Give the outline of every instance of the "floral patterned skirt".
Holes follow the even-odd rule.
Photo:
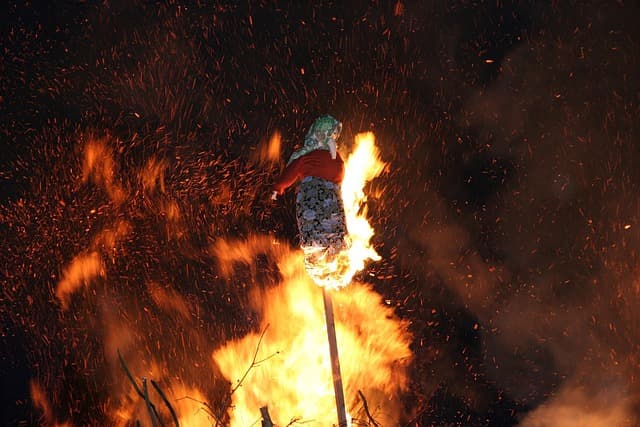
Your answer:
[[[305,254],[305,265],[308,271],[314,271],[323,270],[323,264],[332,259],[347,247],[347,231],[345,213],[339,185],[327,180],[315,177],[305,177],[298,186],[296,198],[296,214],[301,246]]]

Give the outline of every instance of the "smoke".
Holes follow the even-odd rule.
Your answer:
[[[560,427],[584,427],[631,426],[637,424],[631,410],[631,403],[625,387],[614,383],[601,383],[598,389],[589,389],[579,386],[564,385],[558,390],[556,395],[528,414],[519,425],[523,427],[545,427],[549,426]]]
[[[512,291],[490,321],[499,333],[487,339],[486,356],[498,360],[487,372],[515,396],[534,405],[550,392],[555,396],[533,412],[523,425],[623,425],[634,419],[628,410],[627,397],[635,394],[632,383],[619,379],[634,375],[636,368],[628,364],[631,348],[625,339],[638,339],[637,331],[618,332],[612,325],[626,329],[628,320],[621,306],[635,304],[635,299],[626,295],[637,266],[635,256],[622,261],[616,247],[630,243],[622,225],[637,219],[639,211],[627,203],[627,186],[639,179],[632,163],[624,154],[626,144],[632,145],[639,129],[624,122],[625,104],[631,95],[624,81],[626,69],[637,67],[639,58],[617,55],[615,45],[623,43],[615,29],[626,24],[616,13],[583,11],[564,21],[563,28],[524,44],[504,59],[502,74],[494,86],[472,101],[471,107],[488,143],[494,145],[496,156],[510,158],[517,166],[517,172],[496,198],[494,215],[500,218],[502,235],[498,237],[504,266],[513,273]],[[524,374],[525,381],[509,378],[511,369],[504,369],[504,362]],[[600,373],[601,381],[585,381],[582,374],[591,371]],[[508,357],[503,353],[505,348],[513,349]],[[538,383],[537,389],[532,391],[531,383]]]
[[[408,309],[418,311],[428,326],[413,325],[426,340],[416,344],[416,368],[425,394],[476,413],[499,412],[503,401],[533,411],[524,425],[556,425],[546,417],[564,410],[563,418],[582,411],[584,424],[635,420],[627,399],[637,395],[635,355],[638,338],[637,316],[630,314],[637,301],[637,230],[638,208],[632,189],[638,186],[637,140],[638,82],[630,78],[629,70],[638,69],[640,58],[626,50],[637,45],[635,25],[627,18],[629,10],[621,6],[605,11],[590,6],[575,8],[555,6],[549,9],[533,8],[527,28],[518,35],[519,41],[503,55],[485,51],[489,66],[480,58],[466,75],[457,74],[465,64],[459,55],[442,85],[464,100],[446,110],[454,115],[453,123],[446,118],[417,130],[408,122],[399,135],[405,143],[394,158],[379,210],[386,245],[397,242],[383,257],[396,256],[405,270],[419,277],[420,291],[397,289]],[[470,85],[470,77],[479,76],[486,67],[494,67],[495,76]],[[447,419],[446,411],[431,407],[433,420]],[[465,41],[459,32],[448,35],[460,45]],[[598,380],[589,382],[587,372],[597,372]],[[609,406],[591,403],[602,396]],[[481,416],[466,423],[484,425]],[[600,394],[612,387],[610,399]]]
[[[637,109],[637,81],[631,83],[629,71],[640,66],[640,57],[621,52],[622,46],[637,43],[628,38],[633,24],[623,17],[622,8],[607,12],[589,8],[573,10],[558,8],[556,18],[545,17],[545,29],[534,33],[500,59],[499,74],[487,87],[470,90],[456,120],[461,131],[468,134],[457,142],[472,145],[463,149],[462,162],[439,183],[439,193],[417,193],[426,209],[408,215],[408,236],[400,242],[401,258],[410,269],[430,279],[432,283],[440,281],[463,309],[479,323],[479,331],[458,341],[472,354],[462,362],[475,371],[479,363],[486,380],[517,402],[535,408],[522,422],[522,426],[632,425],[637,419],[628,402],[637,396],[634,359],[638,330],[628,313],[636,303],[637,249],[633,227],[639,213],[637,204],[629,201],[638,182],[637,163],[629,153],[637,148],[638,125],[630,118]],[[433,381],[446,381],[457,376],[455,364]],[[474,401],[477,388],[455,391],[469,401]],[[446,187],[458,172],[465,183],[455,183],[455,193]],[[599,380],[589,380],[587,372],[597,372]]]

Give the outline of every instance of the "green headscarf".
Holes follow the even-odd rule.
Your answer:
[[[303,147],[293,153],[289,159],[287,165],[302,156],[316,150],[325,150],[330,151],[332,159],[336,159],[336,141],[339,137],[342,129],[342,123],[330,115],[323,115],[314,121],[306,135]]]

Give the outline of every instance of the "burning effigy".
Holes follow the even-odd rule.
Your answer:
[[[296,216],[300,239],[300,246],[304,253],[305,268],[312,279],[321,286],[325,283],[344,283],[342,269],[329,268],[348,246],[348,235],[345,213],[340,188],[344,173],[344,164],[337,152],[337,141],[342,129],[342,123],[328,114],[317,119],[308,131],[302,148],[293,153],[284,172],[276,184],[276,189],[273,194],[274,199],[293,183],[300,180],[296,193]],[[323,289],[323,296],[329,344],[339,426],[346,426],[348,422],[346,412],[335,330],[335,323],[331,296]]]
[[[317,426],[357,424],[358,420],[374,418],[383,425],[390,425],[397,421],[400,409],[395,398],[406,386],[406,368],[411,359],[407,325],[393,314],[393,310],[383,305],[381,296],[366,285],[353,280],[355,274],[363,269],[367,259],[380,259],[370,242],[374,232],[367,219],[364,185],[384,170],[372,133],[357,134],[353,151],[344,163],[336,150],[342,124],[331,116],[325,115],[316,120],[307,133],[304,146],[292,155],[280,179],[276,182],[272,198],[276,198],[297,182],[296,213],[301,251],[287,250],[280,254],[278,264],[283,280],[281,286],[253,293],[252,305],[261,315],[261,333],[256,332],[228,343],[213,353],[213,359],[232,384],[232,406],[229,412],[231,426],[241,426],[256,423],[267,410],[270,417],[262,416],[265,425],[298,422]],[[264,250],[264,244],[247,241],[241,259],[248,259],[247,252]],[[229,243],[219,241],[220,253],[229,254]]]
[[[337,141],[342,129],[342,123],[330,115],[324,115],[315,120],[305,137],[303,146],[292,154],[283,173],[275,184],[272,198],[274,200],[293,184],[298,183],[296,191],[296,216],[300,242],[300,246],[304,253],[305,267],[312,278],[320,285],[327,281],[339,283],[343,281],[339,275],[340,271],[328,268],[349,245],[344,206],[340,189],[344,174],[344,163],[337,151]]]
[[[378,160],[373,133],[356,135],[356,148],[348,161],[353,166],[345,169],[344,163],[336,148],[343,124],[329,114],[317,118],[306,134],[303,147],[292,154],[283,173],[275,184],[272,196],[274,200],[293,184],[298,183],[296,190],[296,217],[301,248],[304,254],[305,268],[314,282],[320,286],[331,289],[343,287],[349,284],[355,273],[363,269],[365,260],[378,260],[379,256],[368,242],[374,233],[366,218],[366,207],[361,206],[366,200],[363,190],[363,185],[383,171],[384,163]]]

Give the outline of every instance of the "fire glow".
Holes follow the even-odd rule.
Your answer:
[[[260,408],[267,407],[274,422],[279,425],[298,423],[321,426],[336,424],[334,394],[331,378],[331,365],[326,337],[321,290],[308,275],[300,252],[284,252],[277,263],[284,279],[282,284],[262,292],[255,291],[251,299],[253,308],[261,314],[261,330],[229,343],[214,353],[213,358],[233,386],[230,426],[253,425],[260,420]],[[347,408],[354,424],[371,416],[383,425],[392,425],[400,415],[399,402],[395,399],[406,386],[405,369],[411,358],[407,325],[395,317],[392,310],[382,304],[382,297],[365,284],[354,283],[332,295],[335,302],[337,339],[340,350]],[[348,157],[342,189],[349,232],[352,240],[350,250],[333,265],[327,266],[329,272],[320,272],[323,279],[321,285],[338,288],[349,284],[356,273],[363,268],[365,260],[380,258],[370,244],[373,231],[366,218],[364,185],[383,170],[384,164],[379,160],[372,133],[357,135],[355,151]]]
[[[107,375],[111,388],[105,410],[106,419],[113,425],[130,425],[135,419],[143,422],[170,421],[172,417],[155,390],[156,385],[164,391],[181,426],[217,425],[248,426],[260,421],[262,408],[267,407],[274,423],[281,425],[301,423],[320,426],[336,424],[335,403],[322,293],[331,290],[335,308],[335,322],[346,405],[352,424],[373,418],[382,425],[393,425],[401,416],[400,394],[407,388],[406,368],[412,359],[407,322],[400,320],[369,285],[351,281],[367,260],[380,258],[370,243],[374,231],[367,219],[365,185],[379,174],[386,165],[379,159],[372,132],[356,136],[354,151],[347,158],[342,189],[351,247],[335,264],[326,266],[324,289],[318,286],[306,271],[302,252],[263,234],[252,234],[242,239],[220,238],[212,244],[208,255],[217,261],[218,271],[232,286],[238,263],[248,267],[252,276],[256,276],[256,256],[266,253],[278,266],[282,281],[274,287],[253,286],[247,311],[257,313],[260,320],[253,333],[229,342],[213,352],[212,366],[200,366],[218,379],[221,374],[232,386],[221,396],[214,396],[223,384],[205,384],[187,367],[191,365],[188,355],[176,365],[185,367],[177,376],[174,372],[176,364],[164,357],[158,347],[153,352],[145,342],[150,331],[165,324],[191,331],[190,339],[215,348],[211,338],[200,334],[194,324],[193,313],[196,308],[170,284],[146,279],[144,288],[149,299],[142,313],[118,298],[117,289],[99,284],[111,284],[108,267],[121,242],[135,231],[131,223],[120,219],[108,224],[63,268],[55,292],[63,313],[70,316],[81,307],[85,294],[99,295],[99,316],[104,322],[102,343],[109,367]],[[84,147],[83,182],[91,181],[118,206],[134,193],[119,184],[114,171],[117,164],[108,140],[89,140]],[[140,187],[151,196],[165,193],[161,170],[152,159],[141,173]],[[32,387],[32,396],[47,417],[55,421],[44,387]],[[151,410],[134,386],[154,385],[148,389],[157,409]],[[167,236],[174,236],[183,226],[167,214]],[[132,375],[128,381],[118,358],[121,353]],[[166,336],[166,352],[176,348],[171,336]],[[162,199],[165,212],[173,212],[165,207],[176,203]]]

